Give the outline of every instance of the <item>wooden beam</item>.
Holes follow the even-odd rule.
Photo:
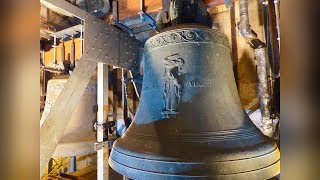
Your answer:
[[[71,116],[78,104],[86,87],[92,76],[97,66],[97,62],[80,59],[80,60],[66,84],[51,110],[46,119],[40,128],[40,178],[45,170],[45,169],[59,142],[64,133],[67,126],[70,120]]]

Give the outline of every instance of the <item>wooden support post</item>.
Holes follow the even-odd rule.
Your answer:
[[[40,178],[44,172],[46,167],[56,148],[60,140],[64,133],[73,113],[79,102],[85,89],[93,74],[97,66],[98,62],[84,60],[80,60],[74,71],[68,80],[66,84],[51,110],[46,119],[40,128]]]

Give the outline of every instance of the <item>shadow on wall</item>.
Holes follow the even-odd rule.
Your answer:
[[[238,64],[238,89],[241,101],[243,105],[244,109],[250,109],[260,102],[259,101],[259,100],[257,92],[257,87],[258,83],[255,63],[250,56],[248,51],[244,51],[242,55],[240,56]]]

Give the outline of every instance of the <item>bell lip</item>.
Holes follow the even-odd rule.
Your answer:
[[[277,147],[265,154],[261,154],[261,156],[254,156],[250,158],[219,161],[182,161],[165,159],[161,160],[149,159],[150,157],[142,155],[138,157],[133,154],[129,154],[124,152],[119,152],[119,148],[114,146],[109,159],[110,166],[119,173],[135,179],[139,179],[144,175],[146,179],[157,178],[196,178],[213,177],[219,179],[239,178],[240,179],[247,177],[248,173],[250,176],[257,176],[257,179],[266,179],[271,178],[280,173],[280,152]],[[259,151],[262,147],[254,147],[255,151]]]
[[[111,168],[115,170],[117,172],[127,177],[135,179],[205,179],[209,178],[218,179],[258,179],[256,180],[265,179],[269,179],[275,177],[280,174],[280,159],[279,159],[275,162],[274,163],[269,165],[262,168],[258,168],[256,169],[243,172],[226,174],[199,175],[183,174],[175,174],[168,172],[167,173],[151,171],[143,170],[127,166],[116,161],[110,155],[109,161],[108,161]]]

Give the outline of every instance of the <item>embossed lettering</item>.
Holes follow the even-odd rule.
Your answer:
[[[208,81],[190,81],[189,84],[190,87],[200,88],[201,87],[212,87],[214,85],[212,81],[210,80]]]
[[[152,85],[144,87],[143,91],[147,91],[156,90],[158,89],[158,85]]]

